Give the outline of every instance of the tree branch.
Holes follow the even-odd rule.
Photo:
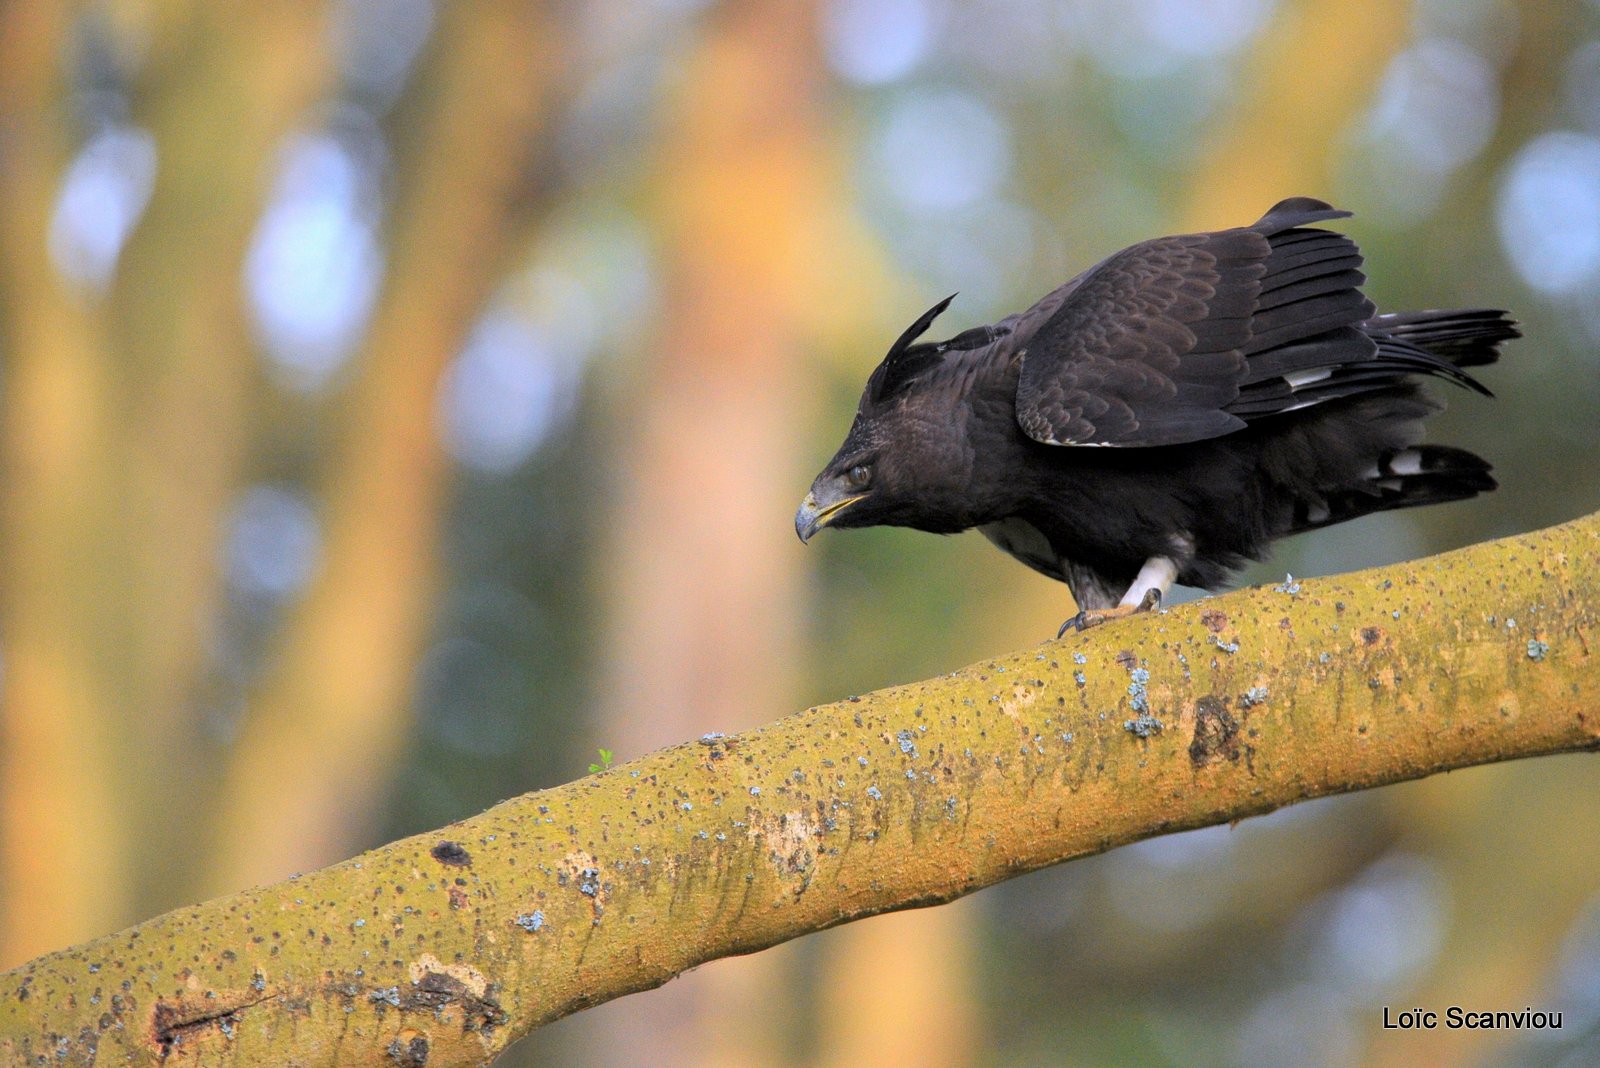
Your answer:
[[[954,674],[809,710],[753,732],[678,745],[599,775],[509,801],[477,817],[291,881],[188,908],[0,975],[0,1050],[18,1063],[154,1062],[480,1065],[532,1028],[614,997],[660,984],[689,967],[876,913],[942,902],[1024,872],[1165,832],[1231,821],[1302,800],[1515,757],[1600,748],[1600,634],[1600,514],[1560,526],[1382,570],[1240,591],[995,659]]]

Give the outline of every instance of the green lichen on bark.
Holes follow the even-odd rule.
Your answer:
[[[1600,516],[1591,518],[1401,566],[1235,593],[1040,645],[954,674],[808,710],[747,734],[703,737],[290,881],[179,910],[118,934],[44,957],[0,977],[0,1059],[13,1064],[482,1064],[530,1029],[593,1004],[664,982],[688,967],[879,912],[945,901],[1013,875],[1160,833],[1234,820],[1300,800],[1492,761],[1600,745],[1600,676],[1591,647],[1600,606]]]

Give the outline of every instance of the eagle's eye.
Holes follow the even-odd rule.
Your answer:
[[[870,468],[864,465],[856,465],[849,470],[846,477],[852,488],[859,489],[865,489],[870,480]]]

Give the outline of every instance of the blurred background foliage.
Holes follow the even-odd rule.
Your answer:
[[[1121,245],[1153,234],[1246,223],[1284,195],[1314,194],[1351,209],[1380,306],[1508,305],[1529,335],[1487,377],[1498,401],[1454,393],[1434,432],[1494,458],[1504,488],[1481,502],[1372,518],[1298,539],[1243,581],[1348,570],[1552,523],[1600,506],[1600,4],[1500,0],[820,0],[800,2],[433,0],[13,0],[0,20],[0,968],[210,894],[281,877],[581,774],[602,745],[624,758],[710,730],[738,730],[809,704],[929,675],[1043,639],[1071,611],[1065,592],[981,543],[883,530],[793,543],[792,508],[847,426],[861,382],[892,337],[935,298],[959,289],[948,331],[999,318]],[[1143,844],[1031,876],[945,908],[883,917],[699,972],[545,1029],[508,1056],[508,1065],[1576,1065],[1600,1062],[1600,790],[1588,760],[1565,758],[1474,770]],[[1538,1036],[1382,1032],[1381,1006],[1562,1009],[1565,1030]]]

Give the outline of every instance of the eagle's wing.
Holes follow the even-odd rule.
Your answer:
[[[1121,251],[1079,277],[1037,331],[1016,331],[1025,349],[1016,398],[1017,419],[1028,436],[1050,445],[1158,446],[1208,439],[1242,429],[1248,421],[1352,393],[1391,386],[1403,375],[1421,372],[1460,375],[1449,362],[1390,337],[1381,345],[1363,326],[1375,309],[1358,288],[1364,281],[1359,250],[1349,238],[1304,224],[1350,215],[1311,198],[1284,200],[1250,227],[1154,239]]]

